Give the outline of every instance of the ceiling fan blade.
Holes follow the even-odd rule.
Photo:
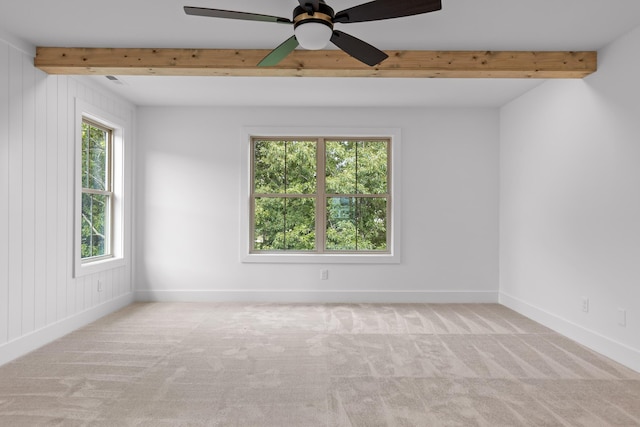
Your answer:
[[[357,38],[343,32],[334,29],[331,39],[331,42],[356,59],[370,66],[377,65],[388,57],[388,55],[371,45]]]
[[[339,12],[335,15],[334,22],[345,23],[363,22],[388,19],[421,14],[436,11],[442,8],[441,0],[375,0]]]
[[[185,5],[184,10],[186,14],[190,15],[210,17],[221,18],[245,20],[253,21],[272,22],[290,24],[293,22],[286,18],[278,17],[274,16],[233,11],[186,6]]]
[[[307,11],[312,13],[319,10],[319,6],[320,0],[299,0],[299,3],[302,8]]]
[[[299,44],[295,36],[295,34],[281,44],[272,51],[264,58],[260,62],[258,66],[262,67],[275,66],[294,50]]]

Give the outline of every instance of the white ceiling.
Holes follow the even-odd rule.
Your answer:
[[[293,34],[290,25],[186,16],[181,8],[185,5],[245,11],[290,18],[297,0],[111,0],[102,2],[81,0],[3,0],[0,5],[0,31],[33,46],[98,47],[273,48]],[[450,50],[597,50],[640,24],[640,0],[442,0],[443,10],[429,14],[376,22],[339,25],[340,29],[383,49]],[[355,106],[499,106],[529,90],[541,82],[528,80],[323,78],[173,77],[143,77],[121,76],[121,84],[110,82],[103,77],[93,78],[139,105],[192,105]],[[328,4],[338,11],[367,1],[349,0],[327,0]]]

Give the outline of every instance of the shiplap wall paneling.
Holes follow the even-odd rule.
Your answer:
[[[35,175],[35,193],[34,208],[35,214],[34,235],[35,250],[34,254],[36,262],[34,274],[34,330],[42,329],[47,323],[47,263],[49,257],[47,251],[47,142],[47,82],[45,74],[39,70],[35,70],[35,77],[35,151],[34,155]]]
[[[36,174],[35,165],[35,131],[36,125],[35,70],[31,65],[27,56],[23,54],[20,59],[23,78],[23,101],[22,134],[22,237],[23,244],[22,249],[22,275],[23,281],[21,302],[22,306],[21,335],[33,332],[35,325],[35,272],[40,263],[36,258],[35,251],[37,245],[35,231],[35,178]]]
[[[22,301],[23,277],[22,273],[23,251],[23,213],[22,209],[23,191],[22,165],[23,161],[22,132],[23,110],[23,89],[22,56],[21,52],[15,49],[10,49],[8,62],[9,82],[9,113],[8,117],[9,145],[9,196],[8,200],[9,210],[9,236],[8,271],[9,281],[8,304],[8,340],[10,341],[19,337],[22,332]]]
[[[128,264],[122,267],[78,278],[73,278],[73,244],[75,127],[75,112],[76,98],[87,101],[114,115],[127,120],[132,127],[135,122],[135,111],[134,107],[109,95],[88,82],[65,76],[49,76],[33,67],[33,57],[0,39],[0,360],[2,345],[9,345],[49,326],[131,293],[130,265],[131,259],[130,237],[126,237]],[[125,157],[128,162],[127,174],[131,171],[130,154],[133,147],[127,146]],[[131,221],[131,212],[125,212],[127,220]],[[133,129],[128,128],[129,136],[136,134]],[[98,281],[102,282],[102,291],[98,292]],[[127,182],[127,192],[132,190],[131,183]],[[125,209],[130,209],[130,198],[125,205]]]
[[[8,128],[9,116],[9,77],[8,73],[9,51],[9,46],[0,41],[0,345],[8,341],[8,322],[9,286],[9,275],[8,271],[9,255],[9,134]]]
[[[77,277],[74,282],[76,289],[75,295],[75,299],[76,299],[74,304],[77,309],[81,311],[84,309],[90,308],[92,304],[87,304],[85,300],[85,296],[87,292],[85,292],[86,284],[87,282],[86,277]]]
[[[57,232],[57,275],[57,312],[56,319],[59,320],[67,317],[67,299],[68,289],[67,280],[68,276],[67,267],[67,263],[71,261],[67,242],[68,227],[70,210],[67,185],[68,181],[67,174],[69,167],[68,155],[66,142],[68,121],[67,102],[68,78],[62,78],[58,80],[57,111],[59,124],[57,130],[58,162],[58,168],[57,183],[58,195],[57,202],[58,222],[56,226]]]
[[[67,287],[66,316],[82,311],[83,307],[76,307],[76,280],[73,276],[73,264],[74,236],[74,198],[75,135],[75,98],[77,95],[77,82],[73,79],[67,79],[67,93],[61,103],[61,108],[66,109],[65,123],[68,123],[64,130],[64,138],[60,140],[61,145],[66,145],[66,158],[65,176],[61,178],[66,180],[65,187],[67,191],[66,196],[67,201],[66,206],[67,213],[66,218],[66,228],[65,237],[67,260],[65,264],[66,269]]]
[[[58,81],[64,77],[53,76],[46,78],[46,103],[47,107],[46,122],[46,182],[45,186],[46,196],[46,226],[45,242],[46,252],[46,305],[44,309],[46,313],[46,324],[51,324],[57,320],[58,268],[58,247],[57,243],[58,223],[58,188],[57,184],[58,168],[58,157],[57,134],[58,123],[57,116]]]

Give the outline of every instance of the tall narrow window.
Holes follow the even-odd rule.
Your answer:
[[[114,203],[113,180],[113,130],[109,128],[83,118],[81,131],[82,135],[81,178],[82,183],[81,196],[81,256],[82,260],[97,259],[112,256],[113,207]]]
[[[390,214],[391,210],[390,173],[391,140],[383,138],[270,138],[254,137],[252,141],[251,164],[251,253],[380,254],[390,254]]]
[[[130,170],[130,160],[127,160],[125,138],[129,121],[76,98],[75,133],[75,174],[74,185],[75,201],[74,224],[74,278],[96,273],[127,265],[126,249],[128,245],[127,228],[130,220],[128,175]]]

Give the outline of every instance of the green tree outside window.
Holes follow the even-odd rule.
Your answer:
[[[81,215],[81,259],[110,256],[111,207],[113,198],[111,162],[112,154],[112,130],[83,119],[82,126],[82,149],[81,170],[82,192]]]
[[[370,140],[310,138],[306,140],[254,138],[252,150],[252,252],[283,252],[346,253],[388,252],[388,213],[390,209],[390,197],[388,188],[390,140],[381,139]]]

